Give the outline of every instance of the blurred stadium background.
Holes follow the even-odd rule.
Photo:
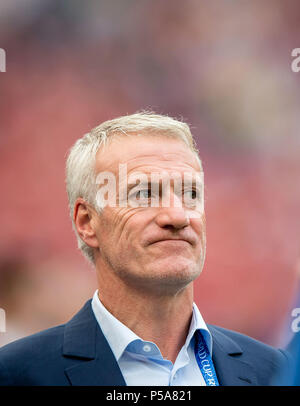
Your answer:
[[[1,188],[0,235],[0,307],[6,310],[7,332],[0,334],[0,345],[23,336],[68,320],[94,292],[96,285],[94,273],[77,250],[69,218],[64,181],[65,154],[76,139],[104,120],[143,109],[152,109],[157,112],[183,118],[191,125],[204,164],[206,185],[207,257],[203,273],[196,283],[196,300],[206,321],[243,332],[272,345],[285,345],[290,339],[290,310],[297,303],[298,281],[300,270],[300,158],[299,116],[300,96],[300,75],[291,71],[291,50],[300,46],[299,2],[295,0],[252,1],[144,0],[26,0],[2,0],[0,4],[0,47],[7,51],[7,73],[0,73],[0,180]]]

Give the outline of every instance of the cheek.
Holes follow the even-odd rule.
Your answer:
[[[206,232],[206,219],[204,214],[203,214],[200,219],[192,219],[191,221],[191,225],[194,231],[199,237],[201,239],[205,238]]]
[[[144,216],[142,214],[139,210],[131,208],[112,208],[106,207],[100,217],[99,224],[97,228],[97,232],[98,240],[105,245],[111,244],[111,248],[119,251],[121,248],[125,249],[135,243],[144,227],[141,223]]]

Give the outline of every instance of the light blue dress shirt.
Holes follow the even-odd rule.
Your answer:
[[[143,340],[117,319],[104,307],[99,298],[97,289],[92,300],[92,309],[99,325],[110,346],[113,353],[118,363],[123,376],[127,385],[132,386],[206,386],[205,382],[196,360],[194,351],[195,331],[200,330],[212,357],[212,337],[195,303],[193,305],[193,313],[189,331],[184,345],[181,349],[174,364],[170,360],[164,359],[159,349],[155,343]]]

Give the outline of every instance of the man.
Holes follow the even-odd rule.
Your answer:
[[[213,326],[206,325],[193,299],[193,281],[200,275],[204,263],[206,243],[203,201],[203,169],[188,125],[169,117],[148,113],[137,113],[103,123],[75,143],[70,152],[67,163],[67,188],[72,219],[80,248],[95,267],[99,287],[93,298],[67,323],[14,342],[0,349],[0,381],[2,385],[221,385],[269,385],[277,369],[287,361],[286,355],[280,351],[241,334]]]

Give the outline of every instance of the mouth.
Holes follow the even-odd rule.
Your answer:
[[[155,244],[159,244],[164,243],[177,245],[175,244],[187,244],[191,245],[192,244],[188,241],[183,239],[161,239],[163,240],[158,240],[153,242],[151,245]]]
[[[197,236],[192,234],[193,233],[184,233],[175,235],[165,233],[167,234],[163,235],[156,235],[158,236],[153,235],[152,238],[147,238],[145,242],[145,246],[149,246],[157,244],[169,244],[169,245],[173,244],[173,246],[185,245],[187,244],[194,247],[198,244],[198,240]]]

